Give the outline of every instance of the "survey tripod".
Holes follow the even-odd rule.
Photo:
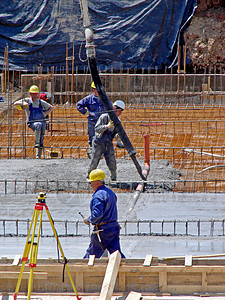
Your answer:
[[[25,263],[29,261],[30,272],[29,279],[27,297],[28,300],[30,300],[31,293],[33,280],[33,276],[34,268],[36,268],[37,260],[38,248],[41,231],[42,223],[43,208],[45,208],[55,237],[62,257],[64,262],[64,265],[66,269],[74,291],[78,300],[82,299],[78,295],[69,270],[67,263],[68,261],[64,255],[63,250],[59,241],[57,232],[55,228],[53,220],[51,216],[48,208],[45,201],[46,197],[45,193],[41,192],[38,197],[38,202],[36,202],[31,222],[29,229],[25,247],[24,250],[22,260],[22,264],[16,288],[14,295],[14,299],[16,299],[19,291],[20,286],[25,265]],[[39,219],[38,232],[36,236],[36,229],[38,222]],[[37,241],[35,242],[34,240],[37,235]],[[30,240],[30,235],[32,240]],[[32,232],[32,236],[31,234],[31,230]]]

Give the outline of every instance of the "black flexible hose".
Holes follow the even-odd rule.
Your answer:
[[[145,176],[142,174],[142,170],[141,167],[136,158],[136,152],[131,143],[119,119],[113,109],[112,103],[111,102],[107,96],[103,86],[101,82],[97,68],[95,56],[90,58],[88,58],[89,68],[94,82],[100,98],[105,108],[114,124],[115,128],[121,139],[124,145],[124,146],[132,160],[139,174],[143,180],[146,180]]]

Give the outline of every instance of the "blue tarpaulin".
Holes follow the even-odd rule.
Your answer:
[[[168,67],[176,61],[177,40],[182,41],[182,34],[194,12],[197,0],[88,0],[89,13],[93,27],[95,31],[94,40],[96,47],[96,60],[100,70],[127,68],[161,68]],[[68,43],[69,51],[68,55],[73,56],[72,49],[74,44],[75,66],[82,70],[87,65],[86,58],[84,35],[82,24],[79,0],[5,0],[0,2],[0,69],[4,63],[4,52],[8,44],[9,62],[10,69],[33,71],[33,68],[42,65],[43,69],[53,66],[61,67],[66,65],[66,44]]]

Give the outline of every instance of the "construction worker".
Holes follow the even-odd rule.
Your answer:
[[[24,107],[27,117],[27,126],[35,132],[35,142],[36,154],[36,158],[41,158],[42,152],[43,146],[44,148],[43,142],[45,134],[46,126],[46,121],[45,117],[52,112],[53,108],[53,106],[45,101],[40,99],[40,95],[38,87],[36,85],[32,85],[29,90],[30,96],[31,97],[27,98],[21,99],[15,102],[14,101],[14,106],[19,109],[23,109]]]
[[[90,183],[93,191],[94,191],[90,205],[91,215],[87,218],[82,219],[86,225],[90,224],[94,225],[94,230],[91,236],[91,240],[88,248],[84,257],[87,258],[91,255],[95,255],[96,258],[100,258],[106,249],[108,250],[110,254],[118,250],[121,254],[121,258],[125,258],[124,254],[121,252],[119,236],[120,232],[120,227],[117,221],[117,197],[115,193],[110,189],[105,186],[104,180],[106,177],[105,173],[100,169],[96,169],[91,172],[88,180]]]
[[[105,110],[103,105],[100,99],[99,100],[99,95],[95,86],[94,82],[92,82],[91,85],[93,92],[91,95],[87,96],[79,101],[76,105],[77,110],[84,115],[85,115],[88,110],[89,114],[87,118],[88,120],[88,134],[89,138],[88,142],[90,147],[87,152],[88,156],[90,157],[91,150],[92,144],[92,140],[95,134],[95,125],[99,117]]]
[[[106,163],[111,173],[111,181],[117,181],[116,168],[116,162],[114,149],[113,142],[112,143],[114,137],[117,133],[115,129],[114,124],[110,119],[109,115],[106,113],[100,116],[95,126],[95,136],[93,140],[92,147],[91,160],[90,165],[88,171],[88,177],[92,170],[96,169],[103,154],[104,158],[105,156]],[[120,116],[125,108],[124,102],[120,100],[116,100],[113,104],[114,110],[118,118]]]
[[[92,81],[91,86],[93,92],[92,94],[86,97],[79,101],[76,105],[78,111],[84,115],[89,111],[88,120],[88,133],[89,139],[88,141],[90,146],[87,152],[88,157],[91,158],[92,144],[93,138],[95,134],[95,126],[97,121],[101,114],[103,114],[105,111],[104,107],[100,99],[95,85]],[[115,136],[115,137],[117,141],[117,147],[120,148],[124,148],[124,146],[120,139],[118,135]]]

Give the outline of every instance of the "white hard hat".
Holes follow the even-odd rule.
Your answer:
[[[116,100],[113,104],[113,106],[115,106],[123,110],[125,109],[125,103],[121,100]]]

